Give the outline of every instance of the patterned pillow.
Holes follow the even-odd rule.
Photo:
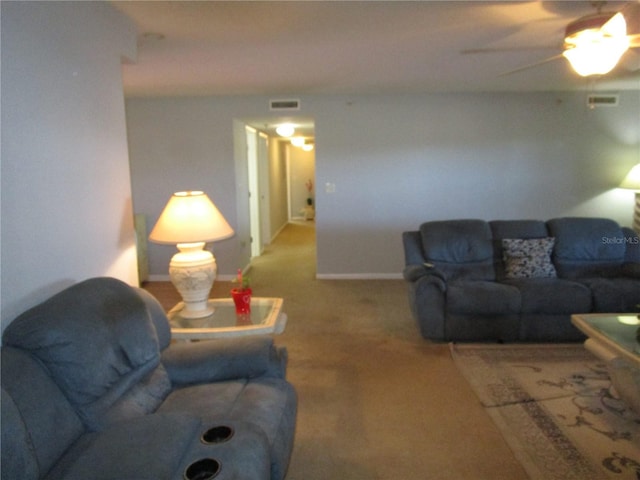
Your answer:
[[[551,262],[551,255],[555,241],[553,237],[545,238],[523,239],[502,239],[503,257],[505,264],[505,273],[507,278],[527,278],[550,277],[556,277],[556,272],[555,268]]]

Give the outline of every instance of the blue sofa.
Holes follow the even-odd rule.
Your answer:
[[[611,219],[566,217],[547,221],[529,220],[505,220],[487,221],[475,219],[425,222],[418,231],[403,232],[405,260],[404,277],[408,284],[410,305],[422,337],[436,341],[530,341],[559,342],[584,340],[585,336],[570,323],[570,316],[575,313],[606,312],[614,313],[637,312],[640,308],[640,239],[633,230],[621,227]]]
[[[286,349],[275,347],[270,337],[253,337],[172,344],[170,328],[162,306],[148,293],[111,278],[92,278],[67,289],[16,318],[3,332],[1,374],[2,480],[65,479],[119,480],[210,479],[284,479],[293,445],[297,405],[296,391],[285,379]]]

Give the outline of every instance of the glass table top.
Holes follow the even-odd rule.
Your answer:
[[[633,314],[623,315],[600,315],[593,314],[589,315],[582,315],[578,316],[585,324],[606,337],[620,347],[628,352],[636,355],[640,355],[640,343],[638,343],[638,334],[640,327],[640,320],[637,315]]]
[[[191,339],[266,333],[282,333],[287,316],[281,312],[283,300],[279,298],[252,297],[251,302],[251,312],[247,314],[236,314],[235,306],[232,299],[212,299],[208,300],[208,306],[214,309],[213,314],[199,318],[185,318],[179,315],[183,306],[183,302],[178,303],[168,314],[173,339]]]

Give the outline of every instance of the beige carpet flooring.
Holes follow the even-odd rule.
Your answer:
[[[313,221],[288,225],[258,259],[254,259],[250,275],[255,296],[283,296],[288,323],[284,333],[276,337],[276,343],[287,347],[289,354],[288,378],[296,387],[299,397],[299,409],[295,445],[287,480],[380,480],[524,480],[528,477],[470,387],[454,365],[447,345],[428,342],[420,337],[409,311],[404,281],[398,280],[315,280],[315,233]],[[168,282],[152,282],[146,286],[169,310],[180,298]],[[231,283],[216,282],[211,297],[227,297]]]

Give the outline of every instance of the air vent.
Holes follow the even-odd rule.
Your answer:
[[[587,105],[592,108],[599,107],[614,107],[618,106],[619,98],[618,94],[589,94],[587,97]]]
[[[277,100],[270,100],[270,111],[293,111],[300,110],[300,100],[296,99],[281,99]]]

